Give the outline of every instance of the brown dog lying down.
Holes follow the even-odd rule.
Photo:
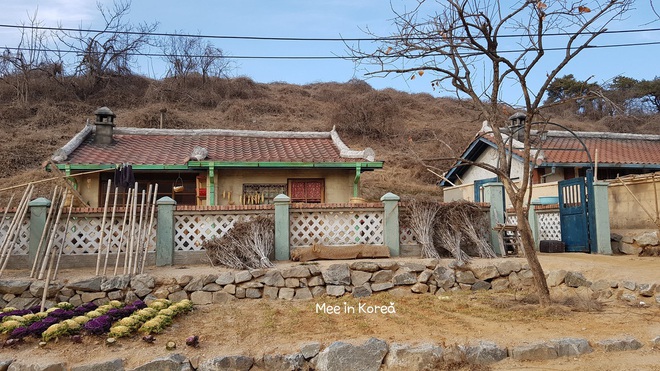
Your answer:
[[[328,246],[316,244],[310,247],[298,248],[291,251],[291,259],[295,261],[299,261],[303,262],[317,260],[343,260],[363,258],[388,258],[390,255],[388,246],[382,245],[367,245],[363,244],[359,245]]]

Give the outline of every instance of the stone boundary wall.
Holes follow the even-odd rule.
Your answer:
[[[175,302],[190,298],[196,306],[242,299],[305,300],[326,295],[336,297],[351,295],[357,298],[370,296],[378,292],[389,292],[393,294],[422,294],[443,295],[449,291],[470,290],[492,290],[496,292],[511,290],[528,290],[534,286],[532,273],[522,259],[504,259],[486,265],[472,266],[457,266],[429,259],[414,262],[399,262],[391,260],[360,261],[334,264],[322,270],[315,264],[301,264],[281,268],[228,271],[196,277],[186,275],[175,278],[158,278],[148,275],[122,275],[111,277],[94,277],[74,282],[52,282],[48,288],[48,307],[63,301],[76,305],[86,302],[94,302],[99,305],[104,304],[111,300],[123,300],[128,303],[138,299],[147,301],[165,297]],[[585,299],[620,299],[636,305],[660,303],[660,287],[655,283],[638,283],[630,281],[616,281],[602,280],[591,282],[578,272],[561,270],[548,272],[547,281],[553,295],[572,294]],[[28,279],[0,280],[0,307],[9,306],[21,309],[38,304],[43,294],[45,282]]]
[[[337,341],[324,348],[320,342],[312,342],[303,344],[298,352],[284,355],[277,354],[254,357],[243,355],[218,355],[208,359],[193,358],[189,359],[183,354],[173,353],[165,357],[158,358],[132,369],[136,371],[161,370],[202,371],[233,370],[237,371],[260,370],[340,371],[349,370],[377,371],[382,370],[412,370],[451,369],[460,367],[466,364],[486,366],[510,358],[519,361],[540,361],[561,358],[573,358],[596,351],[607,352],[632,351],[642,348],[645,344],[634,338],[627,336],[592,342],[582,338],[564,338],[506,348],[489,341],[480,341],[476,344],[442,346],[429,343],[413,345],[392,342],[388,343],[382,339],[371,338],[359,345]],[[113,370],[120,371],[125,370],[124,359],[118,358],[96,363],[91,362],[74,365],[69,368],[66,363],[43,360],[0,360],[0,369],[14,371],[18,370],[81,371]],[[660,347],[660,335],[649,342],[652,347]]]

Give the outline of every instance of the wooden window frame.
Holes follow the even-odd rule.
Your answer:
[[[288,178],[287,181],[287,193],[291,199],[291,203],[325,203],[325,178]],[[305,197],[304,199],[294,199],[292,193],[292,184],[297,182],[304,183],[317,183],[317,182],[321,184],[321,194],[320,200],[316,199],[310,200]]]

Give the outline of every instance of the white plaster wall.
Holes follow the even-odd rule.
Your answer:
[[[470,184],[477,180],[492,178],[497,176],[493,173],[480,167],[474,166],[469,167],[462,177],[463,182],[460,184]],[[475,162],[488,164],[497,167],[498,152],[493,147],[487,147]],[[512,166],[511,175],[512,178],[520,178],[523,171],[523,166],[522,162],[514,158]]]

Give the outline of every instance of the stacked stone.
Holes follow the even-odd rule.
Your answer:
[[[660,256],[660,236],[658,231],[645,231],[645,232],[621,235],[617,233],[612,233],[611,236],[612,252],[616,254],[618,253],[627,255]]]

